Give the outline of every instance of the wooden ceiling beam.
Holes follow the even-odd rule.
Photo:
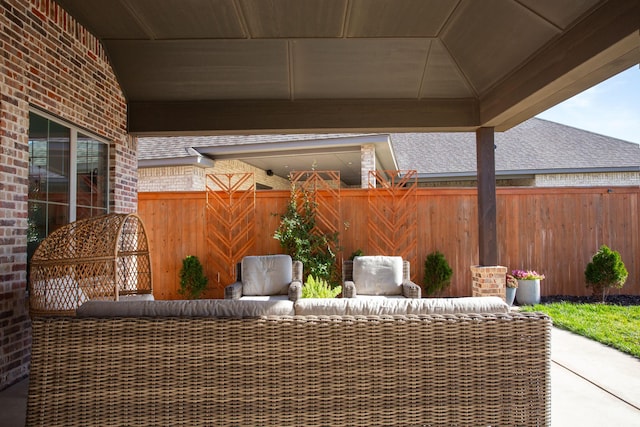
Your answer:
[[[133,135],[144,136],[235,134],[302,133],[367,132],[472,131],[478,127],[479,120],[477,100],[471,99],[442,100],[438,99],[419,100],[369,99],[351,100],[255,100],[203,101],[183,102],[129,101],[128,131]]]

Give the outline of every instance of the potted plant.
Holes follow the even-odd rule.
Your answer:
[[[516,299],[519,304],[524,305],[532,305],[540,303],[540,281],[544,279],[544,275],[539,273],[534,270],[513,270],[511,274],[517,280],[518,284],[516,292]]]
[[[611,287],[621,288],[625,283],[628,276],[628,272],[621,258],[619,252],[612,250],[603,244],[598,251],[593,256],[591,261],[587,266],[585,272],[585,278],[587,283],[587,287],[592,287],[594,297],[600,298],[603,303],[605,302],[607,290]]]
[[[202,264],[196,256],[189,255],[183,259],[182,267],[179,273],[180,281],[180,287],[178,291],[180,294],[190,299],[197,299],[206,290],[208,279],[204,276]]]
[[[424,268],[424,275],[423,280],[425,297],[426,296],[441,292],[449,286],[453,272],[448,263],[444,255],[438,251],[434,251],[426,257]]]
[[[506,301],[511,307],[515,299],[516,291],[518,287],[518,281],[512,274],[506,273]]]

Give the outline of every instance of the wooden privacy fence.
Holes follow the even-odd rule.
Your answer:
[[[638,219],[640,187],[588,188],[514,188],[497,189],[497,227],[499,264],[511,269],[535,269],[548,276],[542,283],[542,295],[587,295],[591,292],[585,288],[584,269],[601,244],[605,244],[619,252],[630,274],[625,287],[611,293],[640,294],[640,224]],[[436,249],[445,255],[454,272],[451,285],[443,296],[471,296],[471,266],[478,263],[477,194],[475,188],[435,189],[420,188],[416,190],[417,234],[417,261],[410,266],[418,284],[422,282],[424,258]],[[150,245],[155,298],[160,299],[178,299],[178,275],[184,256],[195,255],[204,261],[209,256],[206,225],[206,197],[204,192],[174,193],[139,193],[139,213],[145,225]],[[347,258],[358,248],[370,255],[369,234],[368,189],[341,189],[341,222],[348,225],[340,233],[343,250],[340,256]],[[283,252],[273,235],[279,223],[279,215],[285,211],[290,195],[289,191],[255,191],[254,244],[248,254],[270,254]],[[219,272],[212,263],[205,263],[205,272],[212,285],[207,297],[222,297],[223,283],[218,284]]]

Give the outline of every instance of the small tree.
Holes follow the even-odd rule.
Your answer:
[[[425,261],[424,268],[424,275],[423,279],[425,295],[431,295],[442,291],[449,286],[453,272],[448,263],[444,255],[438,251],[435,251],[428,255]]]
[[[602,245],[598,251],[593,256],[591,261],[587,266],[585,272],[586,286],[592,288],[594,297],[600,298],[602,302],[605,302],[607,292],[610,287],[621,288],[624,284],[628,276],[628,272],[618,251],[613,251],[605,245]]]
[[[183,260],[182,267],[179,274],[180,280],[180,288],[178,292],[182,295],[190,299],[198,299],[206,289],[208,280],[204,275],[202,265],[197,257],[189,255]]]
[[[303,262],[304,277],[311,276],[315,278],[327,280],[332,287],[337,286],[339,282],[336,260],[336,255],[333,249],[338,247],[338,233],[323,234],[317,230],[316,217],[316,204],[311,199],[309,192],[302,190],[302,206],[298,206],[298,201],[294,190],[292,189],[289,203],[285,213],[281,216],[281,220],[278,228],[274,234],[274,238],[279,241],[282,248],[294,259]]]

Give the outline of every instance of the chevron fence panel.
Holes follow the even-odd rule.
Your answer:
[[[309,197],[315,208],[316,218],[316,226],[314,231],[320,235],[325,234],[337,233],[340,240],[342,225],[340,183],[340,171],[298,171],[291,173],[290,178],[292,185],[293,193],[296,198],[298,207],[302,209],[303,203],[303,199],[305,194]],[[336,253],[340,252],[340,241],[338,241],[337,247],[331,249]],[[338,260],[342,256],[337,256]]]
[[[411,277],[414,281],[416,277],[417,265],[417,190],[418,186],[416,170],[409,170],[405,171],[369,171],[368,202],[369,218],[368,225],[369,249],[373,254],[398,255],[411,262]]]
[[[208,261],[218,273],[215,278],[214,282],[217,287],[222,288],[236,280],[236,265],[253,247],[256,235],[255,230],[255,179],[253,173],[231,173],[227,174],[207,174],[206,179],[206,231],[208,247]]]

